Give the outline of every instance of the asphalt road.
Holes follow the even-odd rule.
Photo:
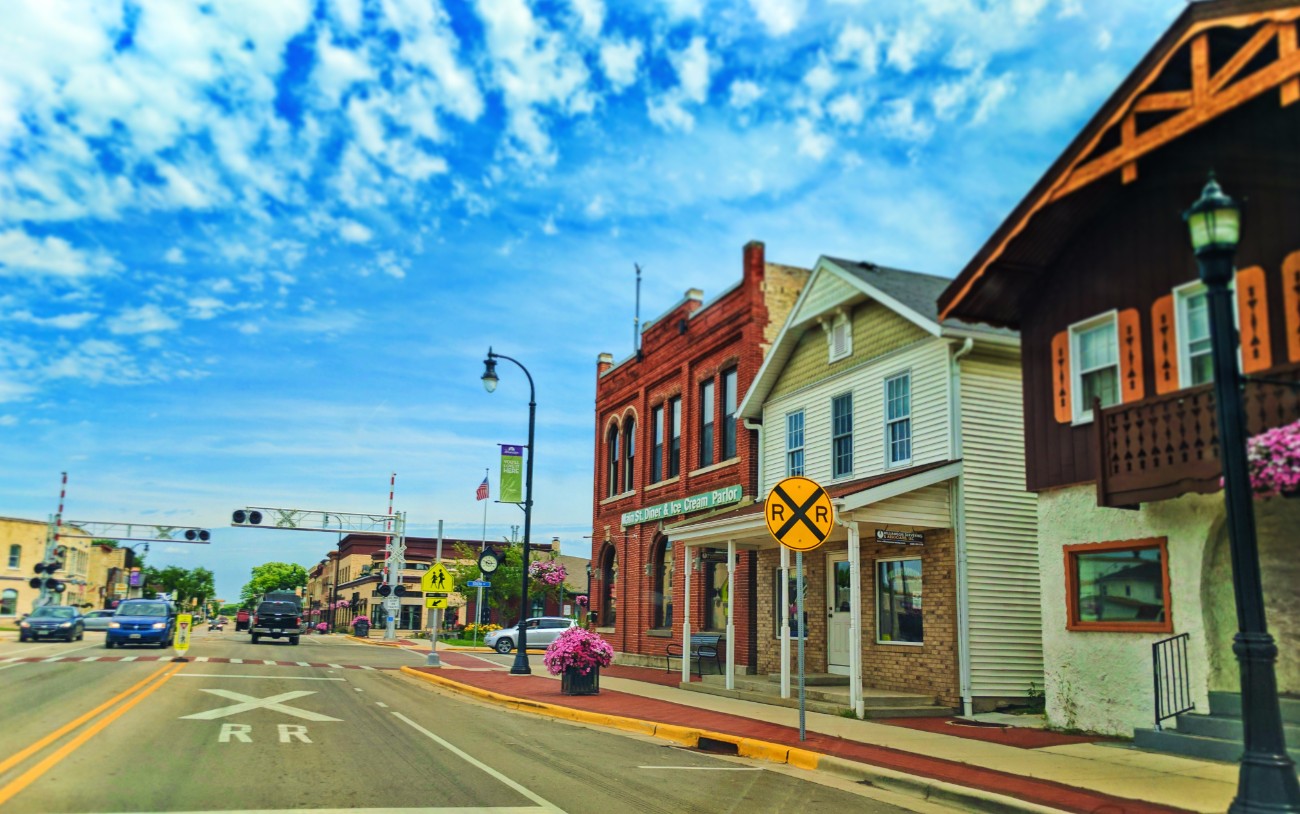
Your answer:
[[[423,655],[350,641],[340,636],[304,637],[299,647],[277,642],[252,646],[246,634],[197,632],[186,662],[171,662],[171,650],[102,648],[103,633],[88,633],[84,642],[18,644],[9,633],[0,638],[0,808],[6,812],[275,811],[279,810],[548,811],[601,814],[621,812],[937,812],[945,809],[814,773],[681,749],[656,741],[509,711],[445,691],[396,672],[398,667],[423,663]]]

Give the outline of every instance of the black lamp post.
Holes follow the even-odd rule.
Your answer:
[[[1243,382],[1237,367],[1238,340],[1234,326],[1233,301],[1229,286],[1233,277],[1235,252],[1240,233],[1240,209],[1236,202],[1224,194],[1212,174],[1200,198],[1185,214],[1202,281],[1207,287],[1218,424],[1234,588],[1239,630],[1232,646],[1239,662],[1244,748],[1240,766],[1238,791],[1229,812],[1300,812],[1300,789],[1294,764],[1287,753],[1277,691],[1275,668],[1278,649],[1267,629],[1254,521],[1253,497],[1249,480],[1241,391]]]
[[[524,530],[522,556],[521,596],[517,634],[517,645],[515,661],[510,670],[510,674],[521,675],[531,674],[527,653],[526,630],[525,622],[527,617],[529,580],[528,569],[529,562],[532,497],[532,481],[534,450],[535,418],[535,387],[529,371],[518,361],[510,357],[495,353],[489,348],[481,381],[489,393],[494,392],[499,381],[496,372],[496,359],[503,359],[513,362],[523,371],[530,385],[529,419],[527,448],[528,452],[525,477]]]

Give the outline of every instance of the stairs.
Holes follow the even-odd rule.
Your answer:
[[[1135,730],[1134,745],[1142,749],[1233,762],[1240,760],[1242,750],[1243,726],[1241,716],[1241,696],[1237,693],[1209,692],[1209,714],[1185,713],[1175,716],[1176,729],[1168,728],[1161,730],[1146,728]],[[1279,698],[1289,756],[1300,766],[1300,699]]]
[[[705,675],[702,681],[679,684],[684,689],[729,698],[792,708],[798,708],[797,678],[792,679],[791,698],[780,697],[780,675],[758,676],[736,676],[734,690],[725,689],[725,676]],[[937,705],[933,696],[868,688],[864,688],[864,710],[866,718],[925,717],[944,717],[954,714],[954,710]],[[848,677],[828,674],[805,675],[805,710],[838,716],[850,708]]]

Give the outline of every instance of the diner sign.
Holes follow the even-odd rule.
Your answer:
[[[876,529],[875,536],[878,543],[913,546],[924,546],[924,533],[915,531],[897,531]]]
[[[677,516],[696,511],[738,502],[743,494],[742,486],[737,484],[643,508],[621,514],[620,524],[624,527]]]

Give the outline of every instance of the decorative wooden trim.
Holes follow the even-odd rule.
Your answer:
[[[1242,372],[1246,374],[1255,373],[1272,368],[1272,359],[1266,289],[1266,276],[1263,267],[1253,266],[1238,271],[1236,275],[1236,287],[1242,367]]]
[[[1167,537],[1153,537],[1138,539],[1067,545],[1063,547],[1066,587],[1065,593],[1067,630],[1081,632],[1171,633],[1173,629]],[[1116,550],[1137,550],[1158,548],[1160,556],[1164,620],[1159,622],[1145,621],[1123,622],[1082,622],[1077,619],[1077,600],[1079,592],[1078,576],[1074,554]]]
[[[1061,331],[1054,336],[1051,343],[1052,369],[1052,394],[1055,419],[1060,423],[1068,424],[1072,422],[1072,381],[1070,369],[1070,339],[1068,331]]]
[[[1300,250],[1288,255],[1283,261],[1282,272],[1288,357],[1290,362],[1300,362]]]
[[[1127,403],[1143,399],[1145,394],[1144,372],[1140,322],[1140,314],[1136,308],[1120,310],[1117,316],[1117,332],[1120,356],[1120,391],[1121,402]]]
[[[1155,388],[1157,395],[1163,395],[1180,389],[1178,343],[1173,294],[1166,294],[1156,300],[1151,309],[1152,319],[1152,348],[1155,376]]]
[[[949,318],[977,282],[1042,208],[1118,169],[1126,181],[1136,177],[1136,166],[1131,170],[1123,169],[1145,155],[1274,87],[1279,87],[1283,105],[1300,99],[1300,48],[1296,48],[1296,20],[1300,18],[1300,8],[1293,7],[1240,14],[1193,23],[1165,53],[1108,120],[1092,131],[1092,135],[1046,189],[1027,209],[941,311],[939,320]],[[1210,76],[1205,35],[1214,28],[1247,28],[1263,24],[1260,31],[1242,47],[1262,49],[1271,37],[1265,31],[1278,39],[1277,57],[1271,64],[1232,84],[1249,59],[1238,62],[1235,56],[1215,75]],[[1156,110],[1182,110],[1173,116],[1143,132],[1101,156],[1093,157],[1093,152],[1106,135],[1132,113]],[[1160,77],[1173,59],[1189,42],[1193,64],[1193,87],[1185,91],[1146,92]]]

